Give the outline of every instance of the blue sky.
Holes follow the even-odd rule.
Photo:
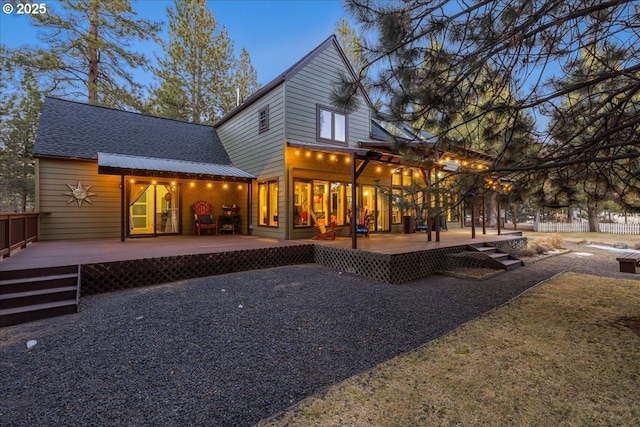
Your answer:
[[[243,46],[248,50],[253,65],[258,73],[258,81],[263,85],[269,82],[335,32],[336,23],[345,15],[341,0],[209,0],[208,5],[212,10],[219,25],[225,26],[234,44],[238,55]],[[0,13],[0,42],[11,48],[17,48],[38,44],[37,31],[31,26],[29,17],[25,15],[17,15],[15,10],[10,14]],[[131,2],[140,16],[155,21],[166,21],[166,8],[174,4],[173,0],[143,0]],[[154,48],[159,54],[159,47],[152,44],[146,43],[139,48],[151,56]],[[55,0],[40,0],[35,3],[44,3],[49,8],[55,8]],[[150,76],[140,76],[140,79],[150,78]]]

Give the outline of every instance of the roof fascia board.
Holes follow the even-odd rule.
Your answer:
[[[248,178],[231,176],[203,174],[167,171],[160,171],[141,169],[124,168],[105,166],[98,166],[98,174],[129,176],[166,178],[177,179],[194,180],[217,181],[234,182],[251,183],[254,178]]]

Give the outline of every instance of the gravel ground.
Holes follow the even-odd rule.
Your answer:
[[[502,304],[545,279],[566,270],[631,279],[637,276],[618,272],[617,253],[569,244],[570,253],[549,258],[481,282],[437,275],[396,287],[312,264],[230,274],[82,298],[80,313],[0,329],[0,424],[4,426],[249,426],[328,386],[429,341]],[[37,340],[37,344],[28,350],[27,340]]]

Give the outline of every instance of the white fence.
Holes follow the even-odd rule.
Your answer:
[[[533,230],[539,232],[555,232],[559,233],[568,232],[589,232],[589,226],[587,222],[564,223],[533,223]],[[608,223],[599,223],[599,229],[601,233],[630,234],[640,234],[640,224]]]

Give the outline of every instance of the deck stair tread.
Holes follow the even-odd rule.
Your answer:
[[[36,304],[25,306],[4,309],[0,309],[0,315],[4,316],[13,314],[43,310],[68,306],[76,306],[76,299],[68,299],[68,300],[48,302],[49,303]]]
[[[467,250],[473,253],[481,254],[485,259],[483,266],[495,269],[499,269],[510,270],[524,265],[524,263],[519,259],[505,252],[494,246],[482,244],[473,244],[467,246]]]
[[[475,249],[474,250],[481,252],[490,252],[496,250],[496,247],[492,246],[471,246]]]
[[[77,290],[77,286],[65,286],[63,287],[51,288],[19,292],[15,292],[6,294],[0,294],[0,300],[7,300],[17,298],[21,298],[40,295],[61,293],[62,292],[72,292]]]
[[[67,279],[72,279],[70,278],[76,279],[78,274],[59,274],[61,275],[46,276],[42,276],[30,277],[26,278],[14,279],[0,280],[0,287],[7,285],[19,284],[24,283],[34,283],[47,281]]]
[[[485,253],[485,255],[495,259],[505,258],[509,258],[510,255],[507,253],[497,252],[493,252],[495,253]]]
[[[19,270],[13,271],[6,275],[4,280],[0,280],[0,326],[7,326],[64,314],[77,313],[79,305],[80,268],[76,265],[48,268]]]

